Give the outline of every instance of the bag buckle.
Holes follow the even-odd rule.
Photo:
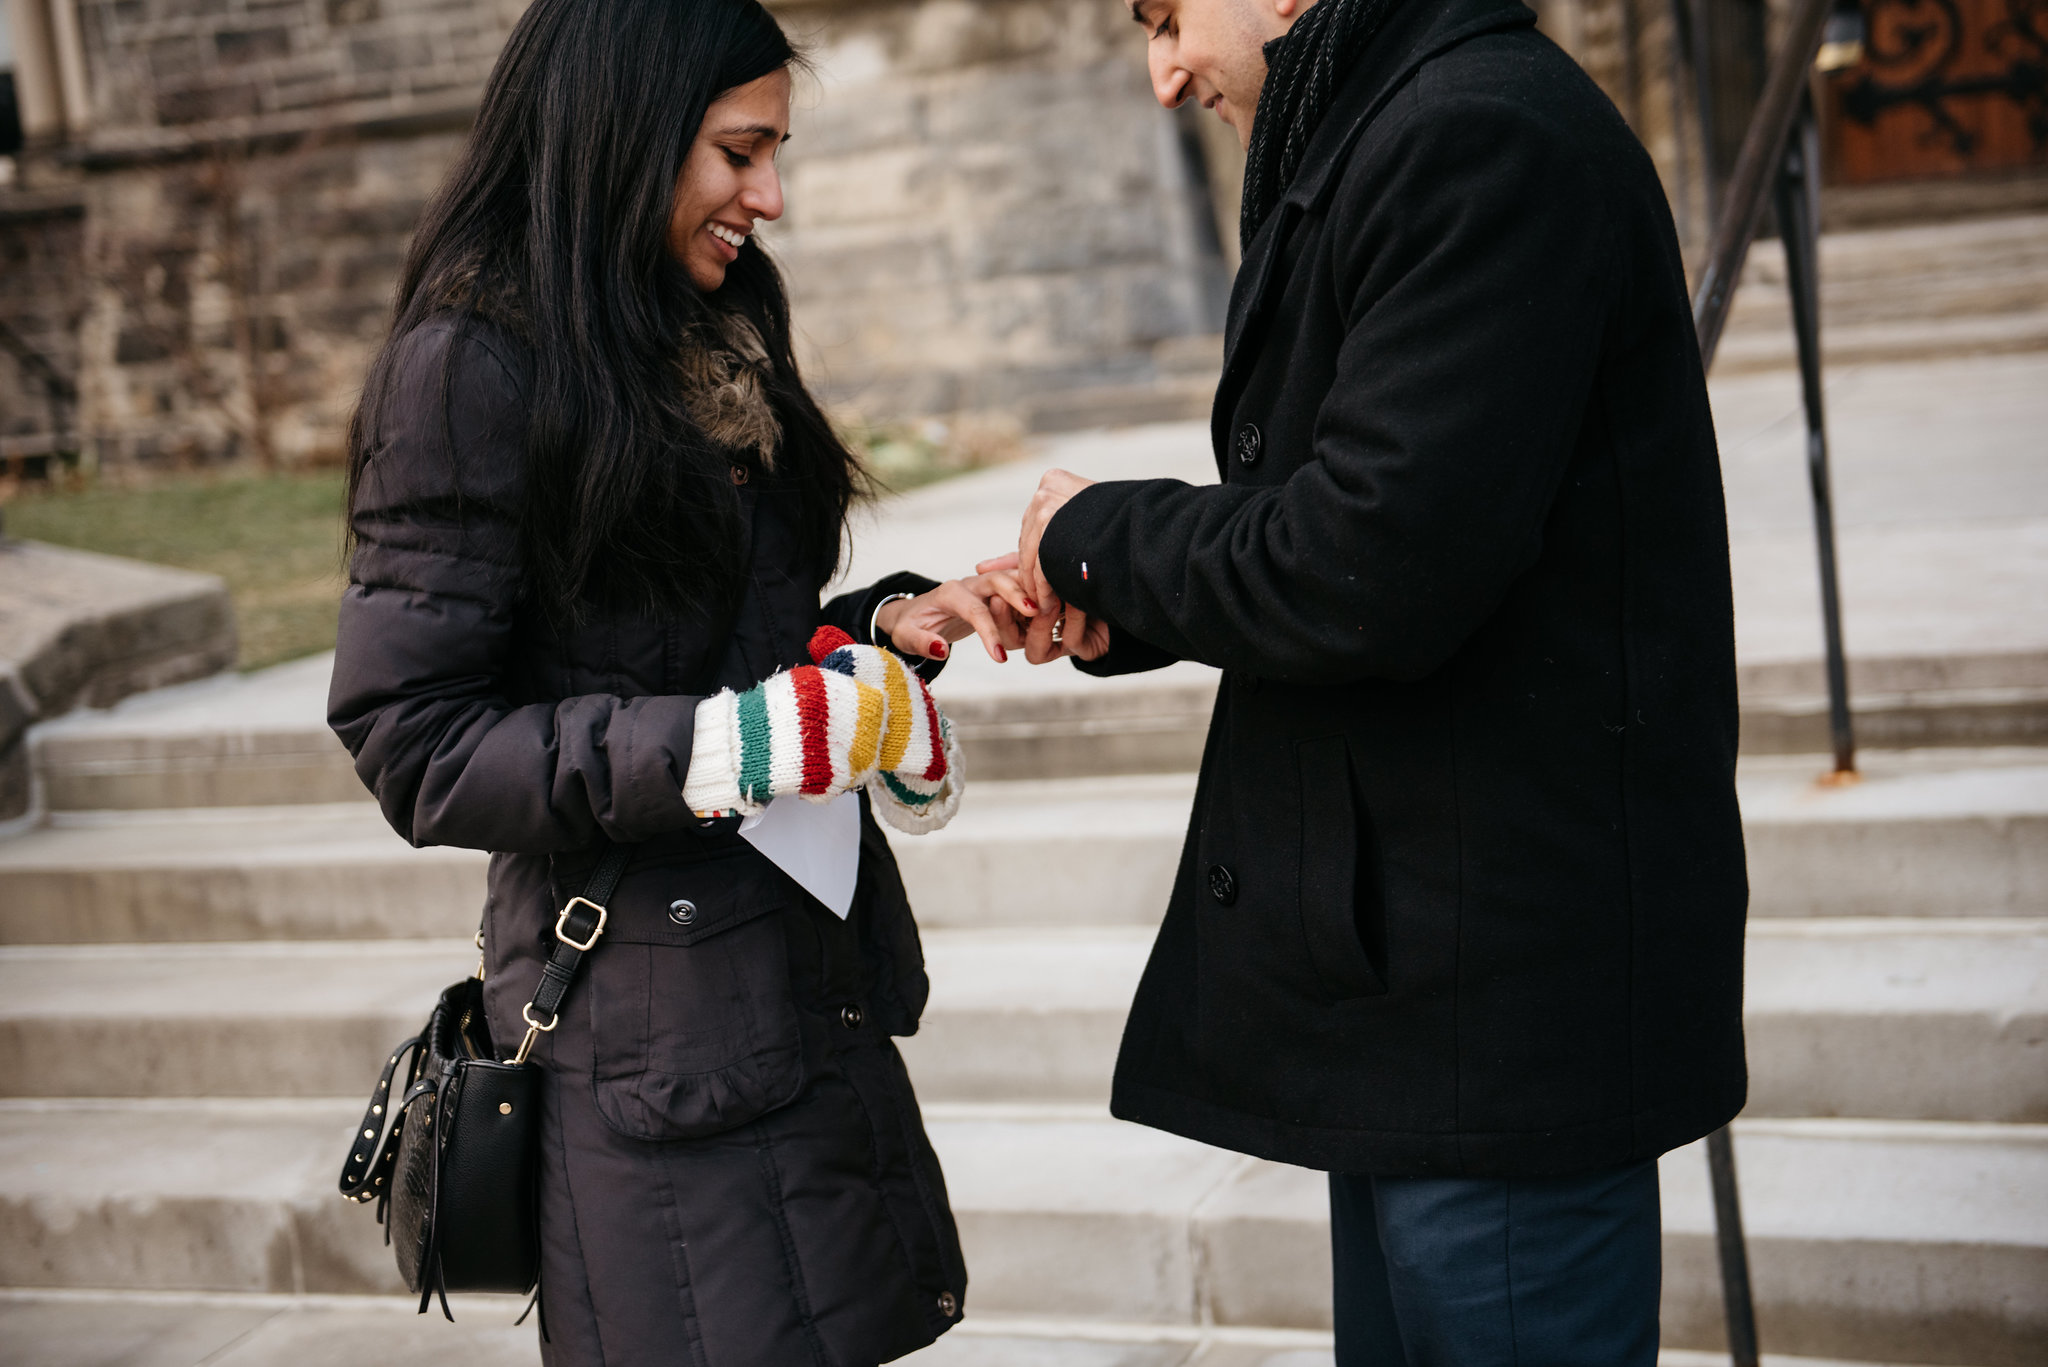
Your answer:
[[[532,1048],[541,1034],[552,1032],[559,1023],[559,1013],[555,1014],[545,1025],[534,1017],[534,1003],[529,1002],[522,1009],[522,1017],[529,1027],[515,1056],[509,1061],[515,1065],[525,1064]]]
[[[571,898],[559,915],[555,929],[556,937],[563,943],[582,952],[589,952],[603,933],[608,919],[608,912],[606,908],[582,896]],[[597,922],[587,939],[580,943],[570,937],[568,930],[569,916],[579,903],[597,912]]]

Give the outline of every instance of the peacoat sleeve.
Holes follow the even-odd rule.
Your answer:
[[[1602,347],[1614,256],[1601,185],[1569,134],[1538,109],[1479,91],[1434,98],[1410,88],[1352,154],[1329,204],[1319,249],[1330,252],[1342,334],[1296,341],[1335,349],[1335,383],[1298,395],[1283,376],[1276,402],[1314,404],[1313,446],[1282,484],[1192,486],[1173,480],[1110,482],[1084,489],[1052,519],[1040,549],[1044,570],[1062,596],[1169,654],[1255,675],[1314,683],[1426,676],[1445,663],[1496,607],[1516,577],[1537,559],[1544,522],[1583,422]]]
[[[551,852],[587,846],[597,834],[630,843],[695,824],[681,794],[689,761],[696,697],[587,695],[516,704],[505,685],[515,648],[515,617],[527,585],[519,538],[524,408],[518,352],[487,327],[436,318],[400,340],[389,401],[350,511],[356,543],[341,609],[328,719],[393,827],[415,845],[452,845],[506,852]]]

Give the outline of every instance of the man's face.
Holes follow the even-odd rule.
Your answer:
[[[1148,34],[1148,67],[1159,103],[1171,109],[1192,98],[1236,129],[1242,144],[1248,147],[1258,102],[1267,71],[1263,46],[1288,32],[1296,18],[1316,0],[1126,0],[1134,18]]]

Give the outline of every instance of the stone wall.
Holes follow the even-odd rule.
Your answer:
[[[313,124],[345,123],[351,116],[432,102],[472,101],[525,0],[82,0],[78,7],[88,69],[95,146],[176,146],[178,129],[200,132],[218,121],[304,118]]]
[[[81,0],[78,10],[93,113],[89,132],[22,168],[28,186],[57,185],[83,212],[27,247],[23,230],[0,223],[0,252],[74,255],[63,306],[0,297],[7,319],[78,318],[54,352],[75,356],[84,452],[109,466],[239,460],[288,464],[335,459],[364,362],[382,334],[396,271],[417,212],[455,155],[482,82],[524,0]],[[965,411],[1043,411],[1069,394],[1148,386],[1222,321],[1241,157],[1196,111],[1157,108],[1123,0],[770,0],[816,57],[815,77],[800,83],[794,140],[786,150],[789,216],[762,236],[787,267],[810,376],[844,412],[873,420]],[[1690,233],[1703,203],[1684,156],[1688,104],[1670,89],[1670,7],[1659,0],[1544,0],[1544,24],[1607,88],[1655,153]],[[0,428],[25,426],[21,394],[0,362]]]
[[[79,7],[92,107],[91,132],[63,152],[85,206],[80,266],[88,286],[78,340],[81,419],[87,456],[111,467],[238,460],[287,465],[338,459],[348,409],[369,353],[381,337],[399,264],[416,214],[454,156],[480,88],[524,0],[83,0]]]
[[[262,152],[228,141],[183,158],[113,166],[87,177],[84,268],[92,289],[81,335],[81,409],[91,451],[103,464],[189,464],[229,458],[289,466],[338,460],[342,453],[346,419],[365,365],[388,324],[390,297],[413,221],[460,145],[460,132],[440,130],[397,138],[340,133],[308,138],[281,152]]]
[[[1049,392],[1154,379],[1153,344],[1219,329],[1227,280],[1200,154],[1183,121],[1156,106],[1123,0],[908,0],[858,5],[778,4],[791,31],[810,40],[819,70],[800,100],[786,162],[789,215],[763,236],[786,265],[817,378],[841,404],[879,415],[1009,408]]]

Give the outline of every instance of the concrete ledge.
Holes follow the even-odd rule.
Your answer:
[[[487,856],[470,850],[408,847],[366,801],[338,805],[55,815],[52,826],[0,843],[0,943],[101,943],[113,941],[398,939],[469,936],[482,901]],[[1811,756],[1751,757],[1738,775],[1749,855],[1753,917],[2048,917],[2048,770],[2037,751],[1868,752],[1863,784],[1844,789],[1816,785],[1825,763]],[[927,929],[1009,926],[1154,926],[1164,909],[1184,840],[1195,778],[1186,773],[1004,783],[978,780],[958,819],[945,831],[893,841],[913,904]],[[1017,870],[1050,849],[1060,854],[1023,879]]]
[[[2048,350],[2048,310],[2015,314],[1840,325],[1823,330],[1823,363],[1829,366],[1910,361],[1962,355],[1994,355]],[[1796,344],[1788,322],[1782,331],[1752,324],[1738,332],[1732,329],[1716,352],[1714,372],[1719,375],[1787,368],[1797,365]]]
[[[216,677],[130,699],[106,712],[79,713],[40,728],[35,739],[35,762],[47,808],[54,813],[357,802],[367,796],[347,753],[323,721],[332,654],[322,654],[247,675]]]
[[[1076,1110],[935,1107],[927,1115],[967,1249],[970,1315],[1057,1315],[1070,1320],[1313,1330],[1328,1328],[1328,1236],[1322,1174],[1259,1162]],[[1737,1140],[1763,1333],[1790,1352],[1881,1361],[2021,1367],[2048,1349],[2048,1303],[2039,1292],[2048,1269],[2048,1131],[2041,1127],[1818,1121],[1738,1123]],[[395,1293],[396,1271],[369,1211],[336,1200],[331,1180],[360,1101],[0,1103],[0,1282],[13,1287],[85,1286],[162,1291]],[[1721,1316],[1703,1159],[1695,1145],[1664,1158],[1665,1340],[1672,1348],[1714,1348]]]
[[[32,542],[0,539],[0,710],[0,820],[20,816],[29,808],[28,755],[22,738],[30,721],[58,716],[77,706],[106,707],[132,694],[216,673],[234,664],[236,640],[231,604],[224,585],[215,577]]]
[[[417,1315],[416,1297],[33,1290],[0,1290],[0,1337],[37,1363],[75,1364],[134,1361],[131,1350],[147,1342],[150,1363],[204,1362],[210,1367],[354,1367],[371,1360],[383,1367],[447,1367],[451,1363],[520,1367],[539,1363],[537,1328],[511,1325],[525,1304],[519,1297],[452,1296],[456,1324]],[[1042,1316],[997,1316],[972,1313],[936,1344],[899,1361],[906,1367],[1334,1367],[1330,1335],[1315,1331],[1209,1326],[1180,1326]],[[1726,1355],[1674,1348],[1659,1353],[1659,1367],[1727,1367]],[[1765,1354],[1765,1367],[1860,1367],[1856,1364]]]
[[[469,940],[20,947],[0,948],[0,1096],[276,1096],[345,1094],[375,1074],[392,1042],[414,1031],[437,991],[475,966],[476,950]],[[2048,977],[2048,920],[1841,920],[1756,923],[1748,944],[1746,1020],[1751,1075],[1750,1116],[2048,1122]],[[933,989],[919,1034],[900,1043],[919,1095],[927,1101],[1105,1103],[1127,1012],[1154,938],[1149,926],[930,931],[923,940]]]

